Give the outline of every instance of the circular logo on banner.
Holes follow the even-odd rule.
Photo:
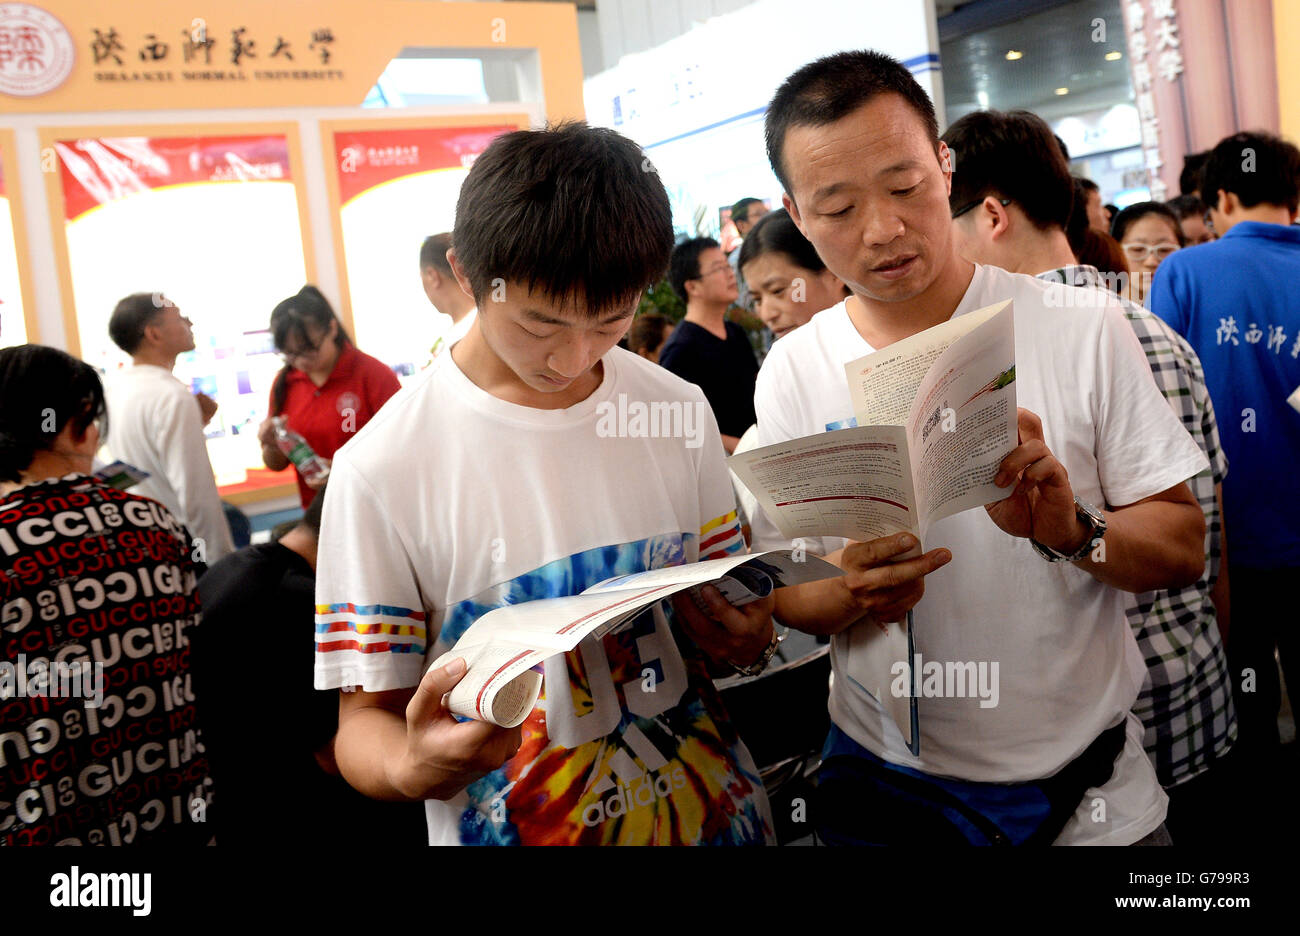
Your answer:
[[[338,396],[336,403],[336,408],[340,415],[347,415],[349,410],[354,414],[359,410],[360,404],[360,398],[356,393],[349,391],[345,391]]]
[[[61,86],[71,73],[75,58],[74,43],[71,35],[56,16],[24,2],[0,3],[0,92],[10,95],[28,97],[44,94]]]

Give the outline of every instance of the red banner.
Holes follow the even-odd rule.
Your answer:
[[[66,219],[71,220],[96,206],[147,190],[185,184],[228,181],[286,181],[291,179],[287,139],[279,135],[253,135],[158,138],[128,137],[71,140],[55,142],[62,176]]]
[[[345,204],[360,193],[390,180],[433,170],[470,166],[475,158],[498,136],[519,128],[507,126],[391,129],[335,132],[334,143],[341,203]]]

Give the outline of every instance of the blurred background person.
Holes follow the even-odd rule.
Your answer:
[[[273,309],[270,324],[274,345],[285,363],[272,384],[268,418],[261,423],[258,434],[266,467],[277,472],[289,466],[291,462],[275,443],[274,417],[285,416],[287,427],[304,438],[313,451],[326,461],[363,426],[400,387],[394,372],[379,360],[357,349],[326,298],[315,286],[308,285]],[[306,509],[316,492],[295,468],[302,506]]]
[[[762,200],[752,197],[745,197],[734,203],[730,209],[730,217],[743,244],[753,226],[770,211]],[[736,304],[747,310],[752,308],[753,297],[746,285],[739,267],[740,246],[732,248],[728,256],[733,272],[737,277],[738,293]]]
[[[119,459],[150,474],[134,488],[136,494],[157,500],[185,525],[199,547],[196,560],[211,564],[232,552],[235,546],[208,455],[203,426],[217,405],[205,396],[196,400],[187,387],[172,375],[178,354],[195,349],[192,323],[171,300],[159,293],[135,293],[119,301],[109,319],[108,332],[114,343],[132,358],[132,365],[113,374],[107,381],[106,398],[114,417],[101,456],[108,463]]]
[[[0,696],[5,767],[0,773],[0,845],[86,844],[192,846],[211,841],[213,790],[204,743],[203,701],[192,692],[190,641],[202,630],[190,536],[178,519],[158,501],[114,489],[90,473],[107,413],[102,382],[93,367],[59,350],[36,344],[0,349],[0,542],[0,582],[5,583],[2,661],[11,675],[21,668],[29,680],[44,669],[45,687],[8,685]],[[50,664],[76,668],[68,679]],[[105,705],[107,692],[117,699],[116,706]]]
[[[1184,240],[1186,246],[1193,246],[1209,242],[1215,239],[1214,235],[1209,229],[1205,220],[1207,208],[1197,195],[1179,195],[1165,203],[1178,217]]]
[[[634,321],[627,336],[627,346],[629,350],[655,363],[659,363],[659,357],[662,347],[674,330],[674,324],[668,317],[652,313],[638,316]]]
[[[1255,786],[1250,802],[1265,809],[1294,799],[1294,775],[1278,778],[1280,684],[1277,667],[1279,658],[1293,702],[1300,683],[1300,636],[1294,591],[1300,568],[1300,416],[1286,401],[1300,386],[1300,309],[1295,300],[1295,283],[1300,280],[1300,229],[1292,225],[1300,202],[1300,149],[1269,133],[1238,133],[1219,141],[1202,167],[1202,190],[1218,240],[1174,255],[1161,266],[1152,287],[1151,310],[1187,339],[1200,356],[1208,386],[1222,419],[1220,436],[1231,468],[1223,486],[1232,594],[1232,625],[1228,644],[1240,729],[1237,747]],[[1261,813],[1257,822],[1276,822],[1276,815]]]
[[[1100,233],[1110,233],[1112,223],[1103,203],[1098,184],[1089,179],[1081,178],[1077,180],[1084,196],[1083,209],[1089,226]]]
[[[1206,150],[1201,152],[1185,154],[1179,178],[1180,195],[1194,195],[1201,199],[1201,173],[1211,151]]]
[[[1099,280],[1104,287],[1117,295],[1128,296],[1130,275],[1128,262],[1122,248],[1111,236],[1092,227],[1088,214],[1088,190],[1083,179],[1073,178],[1073,200],[1069,219],[1066,225],[1066,237],[1069,247],[1079,264],[1095,268],[1098,272]]]
[[[675,246],[670,259],[669,279],[674,290],[686,303],[686,315],[661,349],[659,364],[702,389],[714,413],[726,452],[732,453],[741,436],[755,421],[753,395],[759,365],[746,333],[740,325],[725,318],[737,297],[736,277],[717,240],[701,237],[685,241]]]
[[[1128,206],[1117,215],[1111,233],[1123,248],[1131,272],[1130,283],[1132,300],[1146,306],[1154,272],[1165,259],[1185,244],[1183,230],[1177,215],[1163,203],[1147,201]]]
[[[810,320],[817,312],[843,301],[848,292],[843,282],[827,269],[810,242],[805,238],[784,209],[765,214],[750,231],[739,252],[739,265],[755,299],[755,311],[776,340]]]
[[[332,754],[338,719],[337,695],[314,690],[311,672],[315,650],[308,637],[315,629],[315,570],[325,489],[321,489],[300,521],[275,542],[249,546],[218,562],[203,579],[204,633],[196,643],[194,680],[207,715],[205,741],[223,807],[216,833],[221,844],[252,846],[267,842],[328,847],[418,846],[425,843],[422,804],[371,801],[342,780]],[[272,678],[258,680],[258,709],[271,719],[269,730],[249,730],[246,681],[230,677],[254,667]],[[251,625],[259,635],[256,662],[250,661],[246,628]],[[347,817],[344,823],[322,821],[323,817]]]
[[[430,361],[451,346],[468,332],[476,316],[474,299],[464,293],[453,275],[446,257],[447,252],[451,247],[451,232],[445,232],[425,238],[420,251],[420,263],[422,283],[426,296],[437,310],[451,319],[451,326],[436,339],[430,351]]]

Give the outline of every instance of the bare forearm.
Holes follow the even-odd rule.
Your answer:
[[[776,606],[774,616],[785,626],[814,635],[831,635],[841,632],[861,618],[864,614],[853,602],[840,577],[775,590]],[[826,556],[826,561],[839,566],[843,552],[842,548]]]
[[[406,721],[394,712],[374,707],[364,707],[351,712],[341,719],[334,747],[334,756],[340,772],[350,785],[367,796],[378,800],[411,801],[415,799],[400,790],[393,779],[403,754],[407,740]]]
[[[1100,547],[1087,558],[1074,563],[1100,581],[1124,591],[1137,593],[1186,587],[1197,581],[1204,571],[1204,516],[1198,504],[1164,501],[1145,501],[1114,511],[1106,511],[1107,531]]]

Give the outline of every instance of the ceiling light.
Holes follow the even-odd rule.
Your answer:
[[[1006,60],[1011,61],[1017,60],[1023,57],[1023,52],[1014,49],[1006,51],[1005,56]]]
[[[1059,96],[1065,95],[1069,93],[1069,89],[1065,87],[1060,87],[1055,89],[1055,94]]]
[[[1110,51],[1105,54],[1104,59],[1107,61],[1119,61],[1122,57],[1122,53],[1119,51]]]

